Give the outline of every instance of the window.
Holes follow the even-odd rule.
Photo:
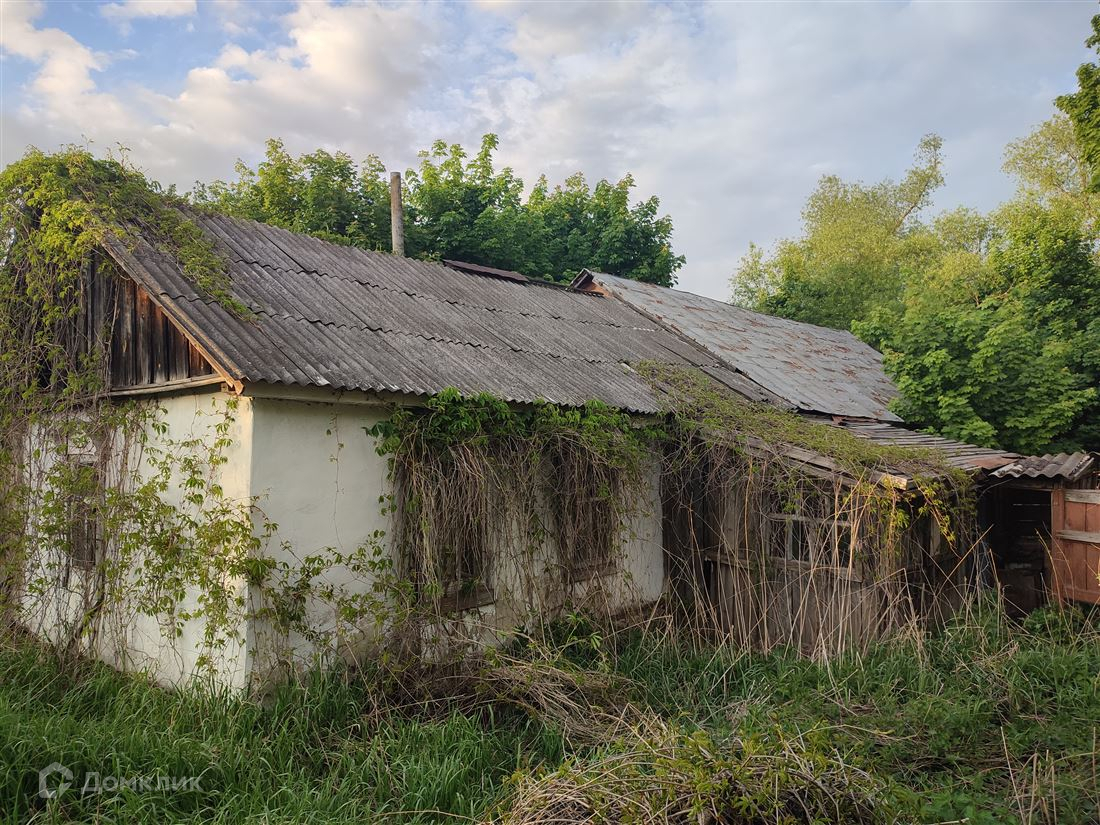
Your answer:
[[[441,606],[444,611],[451,612],[472,609],[490,604],[495,600],[488,581],[488,569],[485,537],[477,524],[465,520],[449,532],[450,541],[441,549],[439,580],[443,587]]]
[[[768,551],[773,558],[804,565],[835,567],[841,569],[850,568],[852,557],[853,535],[850,523],[838,520],[826,520],[791,514],[771,513],[768,517]]]
[[[563,447],[551,452],[550,457],[556,492],[550,502],[553,513],[562,565],[567,582],[579,582],[609,573],[614,563],[614,551],[621,527],[617,503],[620,499],[622,482],[618,471],[613,468],[598,465],[586,453]]]
[[[98,501],[102,484],[98,467],[88,461],[75,461],[70,465],[69,490],[66,498],[67,542],[69,555],[73,566],[80,569],[92,569],[100,559],[99,546],[102,538],[99,520],[99,508]]]

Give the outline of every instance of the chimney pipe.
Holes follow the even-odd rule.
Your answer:
[[[390,184],[391,228],[392,251],[395,255],[404,256],[404,217],[402,199],[402,181],[400,172],[391,172]]]

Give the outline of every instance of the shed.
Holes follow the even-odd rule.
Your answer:
[[[991,554],[992,570],[1011,608],[1029,611],[1048,598],[1100,603],[1100,509],[1097,505],[1100,486],[1094,454],[1080,453],[1025,457],[906,429],[888,405],[898,392],[883,370],[881,355],[848,332],[767,316],[709,298],[587,270],[574,279],[574,288],[615,298],[666,329],[694,341],[731,369],[802,414],[880,444],[933,450],[950,464],[973,474],[982,488],[981,529]],[[894,480],[907,487],[913,480],[895,475]],[[817,460],[827,470],[831,462]]]
[[[993,489],[987,518],[997,571],[1010,604],[1023,612],[1043,603],[1049,597],[1064,602],[1100,603],[1100,459],[1094,453],[1076,452],[1023,457],[992,472]]]

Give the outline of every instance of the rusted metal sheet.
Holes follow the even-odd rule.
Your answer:
[[[887,407],[898,391],[883,371],[881,355],[849,332],[821,327],[757,313],[719,301],[680,291],[586,270],[573,284],[579,288],[598,287],[600,292],[611,295],[671,329],[698,342],[727,365],[800,410],[889,421],[901,421]]]

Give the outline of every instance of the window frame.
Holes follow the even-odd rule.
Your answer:
[[[80,479],[79,491],[70,491],[65,498],[66,522],[66,553],[70,568],[85,571],[94,570],[101,560],[104,539],[97,496],[102,486],[102,470],[90,456],[72,455],[66,460],[70,466],[71,477]],[[82,476],[86,471],[91,475],[87,481]]]
[[[863,580],[855,564],[858,542],[851,522],[841,518],[823,519],[791,513],[769,512],[765,516],[766,532],[764,546],[768,558],[785,566],[807,571],[822,570],[857,581]],[[807,551],[803,554],[796,554],[794,550],[795,538],[794,524],[813,526],[815,532],[819,535],[822,527],[829,531],[829,543],[836,563],[825,564],[815,563],[812,545],[802,542]],[[777,544],[774,540],[774,532],[778,525],[783,525],[783,554],[776,553]],[[840,547],[840,537],[848,534],[847,552]],[[805,536],[806,532],[803,526],[801,535]]]
[[[489,576],[490,570],[485,538],[476,529],[464,531],[456,536],[449,555],[453,563],[442,565],[438,574],[442,592],[436,600],[442,613],[458,613],[489,606],[495,603],[495,595]],[[462,561],[469,558],[472,544],[478,545],[476,552],[476,569],[470,569],[476,575],[466,576]]]

